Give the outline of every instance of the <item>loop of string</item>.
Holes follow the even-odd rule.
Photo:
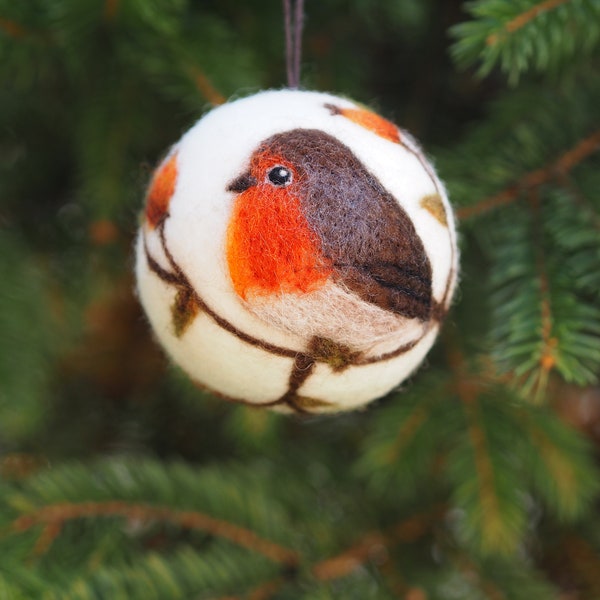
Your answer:
[[[284,19],[285,27],[286,55],[286,63],[288,86],[292,89],[297,89],[300,84],[301,58],[302,46],[302,35],[304,11],[304,0],[283,0]]]

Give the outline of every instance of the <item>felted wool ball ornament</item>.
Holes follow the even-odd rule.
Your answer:
[[[170,151],[151,179],[137,245],[137,278],[139,295],[155,333],[171,357],[193,380],[227,400],[303,413],[321,413],[354,409],[389,392],[414,371],[432,345],[451,302],[458,270],[454,218],[443,186],[413,138],[387,120],[349,100],[324,93],[284,90],[264,92],[215,108],[192,127]]]

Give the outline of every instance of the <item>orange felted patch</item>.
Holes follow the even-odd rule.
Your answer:
[[[152,228],[156,227],[167,216],[170,200],[173,195],[178,174],[177,163],[177,153],[174,153],[164,161],[155,172],[153,177],[147,194],[145,215],[148,222]]]
[[[301,210],[300,204],[294,193],[294,189],[300,182],[296,180],[286,187],[276,187],[267,180],[266,174],[276,166],[283,166],[293,172],[292,168],[276,157],[263,152],[254,158],[249,175],[257,182],[238,195],[235,201],[227,235],[227,260],[235,291],[244,300],[249,294],[302,293],[313,291],[325,284],[333,269],[322,255],[318,238],[311,230]]]
[[[373,132],[378,135],[395,143],[400,143],[400,135],[398,127],[391,122],[371,111],[364,109],[341,108],[327,103],[326,107],[335,115],[342,115],[355,123]]]

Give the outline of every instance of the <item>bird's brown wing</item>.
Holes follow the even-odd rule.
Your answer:
[[[334,267],[335,280],[365,301],[382,309],[410,318],[429,319],[432,311],[431,266],[423,245],[409,216],[396,200],[366,168],[350,149],[335,138],[319,130],[295,129],[272,137],[264,142],[265,149],[286,159],[298,169],[301,181],[297,192],[305,215],[312,230],[318,235],[324,256]]]
[[[351,291],[362,299],[383,309],[399,314],[408,318],[417,318],[425,321],[431,317],[431,284],[425,274],[412,272],[397,265],[396,264],[369,264],[358,266],[343,266],[338,269],[336,279]]]

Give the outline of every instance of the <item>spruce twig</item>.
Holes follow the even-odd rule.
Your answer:
[[[570,0],[544,0],[515,17],[505,24],[504,29],[505,33],[513,33],[528,23],[542,13],[549,11],[564,3],[572,1]],[[501,33],[495,33],[488,36],[485,43],[489,46],[493,46],[501,39],[502,35]]]
[[[63,526],[62,521],[57,521],[48,523],[44,526],[38,538],[32,551],[33,556],[41,556],[47,552],[56,538],[60,535]]]
[[[114,516],[147,521],[155,520],[167,522],[183,528],[202,531],[218,537],[222,537],[280,563],[291,565],[296,564],[299,558],[296,552],[280,545],[260,537],[251,530],[199,512],[174,510],[167,507],[116,501],[103,502],[62,503],[45,506],[30,514],[23,515],[12,522],[11,529],[16,532],[23,532],[37,525],[63,524],[67,521],[83,518],[106,517]]]
[[[365,534],[349,548],[334,556],[320,562],[313,566],[312,572],[316,578],[322,581],[329,581],[347,576],[351,573],[365,564],[369,559],[384,554],[385,550],[394,545],[413,542],[420,538],[429,530],[431,525],[446,508],[442,506],[436,506],[432,510],[414,515],[402,521],[392,528],[390,533],[386,535],[379,531],[370,531]]]
[[[471,206],[464,207],[458,210],[457,214],[460,219],[467,219],[482,214],[500,206],[508,204],[516,200],[523,191],[530,190],[546,183],[555,177],[569,172],[578,164],[600,148],[600,129],[580,141],[551,164],[526,174],[517,181],[500,192]]]
[[[432,523],[445,508],[437,506],[432,510],[412,516],[396,525],[387,535],[377,530],[367,532],[353,545],[334,556],[318,562],[312,566],[311,573],[318,580],[322,582],[329,582],[346,577],[362,567],[371,560],[377,558],[384,565],[390,548],[397,544],[414,542],[425,534],[429,530]],[[248,600],[269,600],[285,583],[284,579],[278,578],[262,584],[244,597]],[[224,597],[217,600],[242,600],[237,597]]]

